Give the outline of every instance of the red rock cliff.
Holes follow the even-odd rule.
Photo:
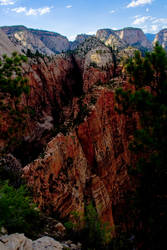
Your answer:
[[[54,212],[63,217],[69,216],[71,211],[76,211],[83,212],[86,203],[92,200],[95,204],[99,214],[103,219],[109,221],[112,225],[114,221],[112,210],[112,206],[117,205],[122,202],[122,198],[129,185],[129,180],[126,165],[130,163],[131,159],[128,149],[128,139],[134,130],[135,122],[135,118],[130,121],[124,116],[119,116],[114,110],[114,92],[108,88],[100,87],[96,87],[92,92],[87,95],[87,101],[90,108],[90,112],[81,124],[74,129],[71,129],[68,135],[59,134],[52,140],[48,144],[43,158],[39,158],[24,168],[24,176],[29,186],[33,187],[34,193],[34,200],[38,203],[40,208],[44,208],[49,212]],[[93,95],[97,99],[96,104],[92,105],[89,101]]]

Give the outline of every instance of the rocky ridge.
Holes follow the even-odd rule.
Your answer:
[[[53,32],[28,28],[24,26],[5,26],[1,28],[8,37],[11,42],[9,47],[13,46],[13,50],[17,50],[26,52],[29,48],[34,54],[37,50],[41,53],[47,55],[51,55],[59,53],[73,50],[78,49],[78,47],[88,39],[94,38],[95,36],[85,34],[81,34],[76,37],[75,41],[71,42],[65,37],[55,32]],[[96,34],[96,38],[102,42],[106,45],[119,50],[127,49],[130,45],[131,46],[140,50],[143,51],[152,49],[152,43],[143,32],[141,29],[135,28],[125,28],[120,30],[102,29],[98,30]],[[165,47],[165,35],[160,35],[165,32],[165,28],[157,37],[154,42],[157,41]],[[8,43],[9,46],[9,40]]]

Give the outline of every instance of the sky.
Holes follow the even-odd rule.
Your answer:
[[[101,28],[120,29],[126,27],[137,27],[142,29],[146,33],[156,33],[162,29],[167,27],[167,0],[35,0],[0,0],[0,26],[21,25],[31,28],[47,30],[57,32],[68,37],[69,40],[74,40],[77,34],[85,33],[88,34],[95,34],[97,30]]]

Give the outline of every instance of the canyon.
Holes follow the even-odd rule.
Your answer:
[[[74,211],[82,220],[88,204],[92,203],[96,210],[101,221],[106,222],[111,226],[113,235],[117,234],[117,227],[124,231],[133,224],[128,204],[127,194],[133,190],[136,184],[128,174],[129,166],[134,167],[137,161],[136,156],[129,148],[129,144],[133,139],[134,132],[139,126],[139,118],[137,113],[119,114],[116,110],[117,103],[115,99],[115,90],[121,87],[125,89],[129,88],[128,77],[125,73],[121,60],[133,55],[137,49],[150,51],[153,45],[140,29],[128,28],[117,31],[106,29],[98,30],[96,36],[78,35],[75,41],[71,43],[67,38],[52,32],[28,29],[23,26],[13,26],[0,28],[0,56],[4,53],[10,56],[13,51],[24,54],[26,49],[32,50],[32,54],[28,58],[28,62],[23,63],[22,67],[23,77],[27,78],[30,91],[29,95],[23,94],[20,99],[20,110],[28,106],[29,112],[26,117],[26,128],[18,134],[15,144],[10,143],[9,138],[0,136],[0,148],[1,152],[0,167],[4,167],[6,171],[14,174],[14,178],[18,181],[17,186],[23,180],[32,192],[34,201],[42,212],[63,222],[73,218]],[[10,128],[10,114],[2,111],[0,118],[0,134],[4,135]],[[159,41],[166,49],[166,28],[157,34],[153,43]],[[3,153],[7,144],[8,144],[7,152]],[[35,54],[36,49],[39,53]]]
[[[76,211],[82,216],[85,210],[85,206],[92,201],[96,208],[101,219],[110,223],[113,227],[115,223],[115,218],[113,212],[113,207],[123,206],[124,200],[124,195],[131,186],[127,171],[127,165],[134,164],[128,146],[131,137],[136,126],[136,117],[132,116],[119,115],[115,110],[114,92],[117,87],[126,85],[126,81],[121,77],[121,67],[114,64],[113,53],[105,44],[95,38],[89,37],[78,49],[74,54],[62,54],[56,55],[51,58],[46,57],[30,59],[28,63],[23,65],[24,75],[28,78],[28,82],[30,87],[30,93],[28,97],[22,96],[21,104],[32,108],[34,115],[27,118],[27,127],[23,134],[20,135],[21,145],[10,149],[12,154],[21,162],[23,167],[22,176],[33,192],[34,201],[38,204],[39,208],[47,213],[63,218],[71,217],[71,211]],[[9,128],[7,122],[1,129],[1,133]],[[6,140],[1,138],[1,147],[5,146]]]

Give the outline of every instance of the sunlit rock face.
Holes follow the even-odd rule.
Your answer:
[[[160,45],[162,45],[163,48],[167,50],[167,29],[164,29],[160,31],[156,36],[153,43],[154,45],[157,41]]]
[[[0,56],[4,55],[2,54],[7,54],[9,56],[15,51],[20,52],[19,48],[14,45],[10,40],[6,34],[4,33],[2,29],[0,29]]]
[[[18,47],[26,52],[28,48],[29,49],[34,53],[38,50],[39,52],[43,54],[50,55],[62,52],[62,51],[66,51],[70,48],[70,44],[67,38],[55,32],[52,32],[40,30],[30,29],[24,26],[18,26],[20,25],[16,26],[8,26],[2,27],[2,29],[7,35],[13,44],[17,45]]]
[[[116,31],[115,31],[118,36],[124,41],[128,44],[131,45],[139,47],[139,48],[142,47],[149,49],[153,48],[152,47],[151,43],[148,41],[145,35],[141,29],[135,28],[124,28],[124,29]]]

